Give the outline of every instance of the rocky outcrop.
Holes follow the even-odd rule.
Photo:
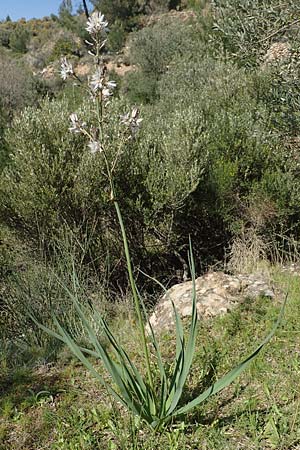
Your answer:
[[[273,298],[275,294],[268,281],[260,275],[237,275],[233,276],[220,272],[210,272],[196,279],[196,288],[197,308],[199,320],[212,317],[226,313],[247,298],[254,298],[262,296]],[[192,281],[188,281],[174,286],[168,290],[166,294],[161,298],[149,320],[155,332],[166,331],[174,326],[174,317],[172,301],[181,317],[190,316],[192,311]]]

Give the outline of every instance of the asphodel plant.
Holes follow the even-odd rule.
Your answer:
[[[74,270],[72,292],[65,287],[73,302],[86,331],[91,348],[85,348],[78,345],[69,333],[60,324],[54,316],[56,331],[38,323],[43,330],[66,344],[74,354],[115,399],[156,430],[161,429],[173,419],[187,413],[211,396],[225,388],[243,372],[271,339],[280,323],[283,314],[284,306],[272,330],[258,347],[238,365],[192,400],[182,404],[182,393],[189,375],[195,350],[197,330],[197,311],[196,304],[195,271],[191,243],[189,253],[189,264],[193,282],[192,303],[192,314],[187,337],[185,334],[181,319],[173,303],[175,322],[176,344],[175,362],[172,371],[166,369],[158,341],[150,322],[148,324],[150,332],[148,337],[145,331],[145,321],[146,315],[143,302],[135,282],[128,243],[119,205],[115,195],[114,182],[114,171],[122,152],[121,145],[111,161],[105,147],[105,135],[106,113],[115,83],[109,80],[107,69],[102,59],[101,52],[105,45],[108,24],[103,15],[95,10],[87,21],[87,29],[91,38],[87,42],[94,61],[94,72],[88,81],[87,86],[92,102],[95,120],[90,127],[74,113],[70,117],[71,123],[70,132],[86,134],[92,158],[98,157],[104,160],[110,192],[110,200],[114,205],[120,226],[122,235],[130,285],[134,302],[134,307],[143,349],[146,377],[143,376],[111,330],[107,322],[100,313],[94,312],[105,337],[109,343],[110,350],[100,342],[92,326],[87,319],[76,294],[79,284]],[[124,141],[134,139],[141,122],[138,108],[133,109],[119,119],[126,130]],[[71,64],[64,58],[61,65],[61,74],[63,78],[72,77],[80,82]],[[112,383],[108,383],[94,366],[91,357],[99,358],[110,375]],[[155,385],[151,368],[156,363],[161,385]]]

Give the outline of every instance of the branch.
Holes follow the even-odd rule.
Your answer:
[[[83,6],[87,20],[89,17],[89,12],[87,7],[86,0],[82,0],[83,2]]]
[[[300,22],[300,19],[296,19],[298,20],[295,20],[275,31],[270,34],[264,38],[258,41],[260,43],[265,41],[269,39],[279,33],[283,31],[291,26],[292,26]]]

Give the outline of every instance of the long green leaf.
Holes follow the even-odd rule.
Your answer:
[[[182,395],[183,389],[190,371],[190,369],[194,355],[195,350],[195,346],[197,327],[197,312],[196,297],[195,274],[194,261],[193,257],[191,241],[190,240],[189,259],[189,263],[190,269],[192,276],[192,283],[193,287],[192,294],[192,315],[188,340],[187,344],[186,349],[182,348],[183,355],[182,362],[182,368],[178,371],[176,379],[176,390],[173,396],[172,402],[167,412],[167,416],[168,415],[172,414],[176,407]],[[176,320],[176,330],[180,321],[179,316],[175,307],[174,309]]]
[[[193,408],[201,403],[209,397],[217,393],[232,383],[250,364],[254,359],[271,339],[275,333],[280,324],[281,323],[288,296],[286,296],[284,303],[282,307],[278,318],[273,328],[260,345],[243,361],[219,380],[208,388],[201,394],[193,400],[184,406],[178,409],[172,416],[177,416],[188,412]]]
[[[42,324],[37,321],[35,317],[31,314],[29,316],[34,323],[45,332],[51,336],[61,341],[66,344],[68,344],[67,343],[63,337],[49,328]],[[77,347],[84,353],[86,353],[94,357],[99,357],[98,353],[89,349],[79,346]]]

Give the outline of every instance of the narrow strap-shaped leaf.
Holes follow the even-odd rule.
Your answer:
[[[67,344],[74,354],[85,366],[105,387],[116,399],[116,400],[121,402],[125,407],[128,403],[113,389],[95,369],[88,359],[84,355],[80,349],[67,332],[63,329],[55,317],[54,321],[63,338],[65,343]]]
[[[130,404],[134,404],[134,409],[140,411],[145,400],[145,395],[144,395],[132,376],[129,372],[127,367],[122,364],[118,364],[113,361],[108,354],[97,338],[90,324],[82,310],[77,299],[77,292],[78,280],[75,273],[75,269],[73,269],[73,285],[76,296],[69,290],[67,286],[63,286],[66,291],[71,298],[79,315],[82,320],[91,341],[99,355],[100,358],[121,392],[129,407],[130,407]],[[140,396],[140,406],[135,402],[133,398],[134,391],[139,398]],[[124,369],[127,376],[124,378]]]
[[[132,392],[132,394],[135,393],[141,404],[145,403],[147,399],[147,388],[140,374],[136,368],[133,364],[125,351],[116,341],[107,324],[103,318],[100,318],[102,326],[109,341],[114,348],[115,349],[115,353],[118,358],[120,362],[120,366],[123,372],[122,378],[124,383],[126,383]],[[129,367],[126,365],[128,361]]]
[[[180,397],[178,390],[182,383],[181,379],[183,374],[186,355],[185,352],[185,343],[182,322],[177,310],[172,300],[172,304],[175,318],[176,338],[176,353],[175,364],[173,374],[171,378],[169,390],[168,398],[166,402],[167,415],[170,414],[170,410],[173,410],[176,406]],[[175,398],[175,403],[173,402]]]
[[[109,356],[105,349],[101,344],[98,339],[95,333],[86,317],[81,308],[76,295],[75,295],[69,290],[67,286],[64,287],[67,293],[68,293],[74,304],[77,312],[81,319],[88,333],[91,342],[98,353],[106,368],[120,389],[125,389],[124,383],[122,379],[121,373],[121,369],[120,365],[116,364]],[[76,293],[76,280],[75,275],[73,275],[74,285],[74,289]]]
[[[49,328],[38,322],[33,315],[30,314],[29,316],[35,323],[35,324],[45,332],[55,338],[61,341],[66,344],[68,344],[67,343],[63,337]],[[84,353],[86,353],[94,357],[99,358],[99,356],[98,352],[93,351],[89,349],[79,346],[77,347]]]
[[[193,400],[186,405],[178,409],[173,415],[176,416],[181,414],[186,413],[196,406],[200,404],[210,396],[215,394],[223,389],[233,382],[250,364],[265,346],[271,339],[275,333],[280,324],[282,320],[283,315],[287,300],[287,295],[284,302],[282,307],[278,318],[273,328],[260,345],[243,361],[219,380],[208,388],[201,394]]]
[[[117,341],[115,337],[111,331],[106,321],[97,311],[96,313],[99,320],[104,331],[106,336],[113,347],[116,355],[121,363],[127,367],[127,362],[133,373],[136,377],[138,381],[140,386],[144,392],[147,390],[144,382],[138,370],[132,361],[129,357],[126,351]]]
[[[147,321],[150,331],[153,345],[155,350],[157,361],[158,369],[159,367],[161,386],[161,390],[159,410],[159,415],[162,416],[165,414],[166,405],[166,401],[168,393],[168,387],[169,385],[165,369],[159,344],[157,339],[152,325],[149,319],[148,320],[148,315],[145,307],[144,302],[138,290],[137,291],[139,296],[140,302],[143,308],[144,315],[147,319]],[[140,270],[141,273],[149,279],[153,281],[157,284],[167,293],[167,289],[159,281]]]
[[[151,420],[149,414],[146,414],[143,405],[139,404],[135,401],[127,390],[125,385],[118,385],[119,388],[122,394],[122,396],[117,393],[101,376],[95,369],[88,359],[82,353],[77,345],[64,329],[60,325],[56,318],[55,323],[65,340],[67,344],[72,351],[77,357],[87,368],[105,387],[113,396],[125,406],[129,408],[135,414],[144,417],[147,421]]]
[[[189,259],[189,263],[190,269],[192,276],[192,315],[188,340],[186,348],[184,351],[184,354],[182,368],[179,373],[176,379],[176,390],[173,396],[172,402],[167,412],[168,415],[172,413],[175,409],[182,395],[183,389],[190,371],[191,366],[194,355],[195,349],[195,345],[197,329],[197,313],[196,296],[195,273],[194,261],[193,257],[191,241],[190,240]],[[176,319],[176,329],[179,321],[178,318],[178,312],[174,306],[174,310]]]

